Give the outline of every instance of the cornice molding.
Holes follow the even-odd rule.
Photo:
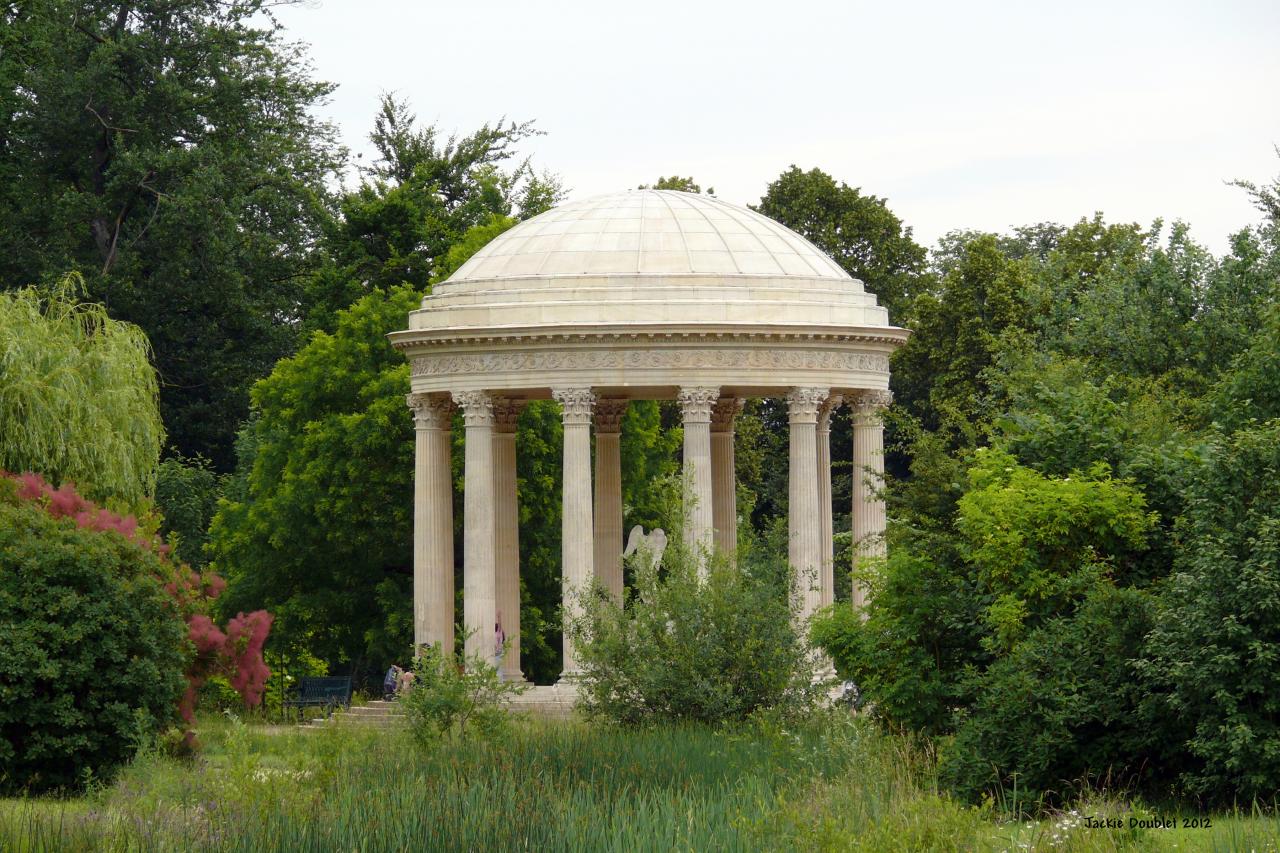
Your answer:
[[[736,343],[757,345],[783,342],[802,343],[825,342],[896,347],[903,345],[911,334],[909,330],[893,327],[871,327],[851,329],[846,327],[807,327],[765,326],[758,328],[674,328],[669,327],[610,329],[536,327],[483,330],[456,329],[446,330],[407,330],[390,333],[387,337],[396,350],[429,349],[471,345],[586,344],[617,345],[690,343]]]

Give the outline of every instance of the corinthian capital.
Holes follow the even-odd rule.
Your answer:
[[[879,418],[882,412],[892,403],[893,397],[892,392],[885,390],[863,390],[852,395],[849,400],[853,415],[855,424],[867,424]]]
[[[786,395],[789,411],[789,418],[792,423],[816,423],[820,408],[829,394],[829,388],[803,387],[795,387]]]
[[[818,413],[818,429],[822,431],[830,432],[830,422],[832,414],[838,409],[843,402],[843,397],[838,394],[831,394],[826,399],[821,406]]]
[[[682,409],[683,421],[687,423],[710,423],[713,404],[719,399],[719,387],[681,387],[678,393],[677,400]]]
[[[527,405],[527,401],[518,399],[504,398],[495,398],[493,402],[493,409],[495,425],[495,431],[499,433],[515,433],[516,427],[519,415]]]
[[[711,412],[711,427],[713,432],[733,432],[736,415],[741,412],[746,401],[740,398],[722,397],[717,400]]]
[[[454,405],[447,395],[415,392],[406,395],[406,402],[413,412],[416,429],[436,429],[447,430],[451,428]]]
[[[552,389],[552,397],[562,404],[562,422],[566,425],[590,425],[594,406],[596,398],[594,393],[588,386],[578,388],[566,388]]]
[[[453,395],[463,410],[464,422],[467,427],[480,426],[492,426],[494,422],[494,403],[493,398],[487,391],[468,391]]]
[[[628,399],[604,398],[597,401],[594,410],[594,424],[596,433],[619,433],[621,428],[621,420],[627,409]]]

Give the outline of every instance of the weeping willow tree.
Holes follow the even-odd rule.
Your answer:
[[[74,482],[81,493],[101,502],[116,499],[132,504],[153,493],[164,431],[158,408],[158,387],[148,339],[139,327],[111,319],[102,305],[83,302],[84,280],[72,273],[48,288],[31,287],[0,293],[0,468],[15,472],[34,471],[55,483]]]

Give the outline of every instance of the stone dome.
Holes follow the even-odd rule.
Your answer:
[[[756,327],[891,328],[887,313],[859,282],[799,234],[754,211],[710,196],[673,191],[633,190],[569,202],[523,222],[494,239],[423,300],[422,309],[411,314],[410,329],[424,331],[590,327],[594,329],[660,325],[665,328]]]
[[[705,195],[673,191],[639,190],[604,195],[562,205],[534,218],[497,237],[456,272],[451,281],[498,279],[528,276],[587,275],[750,275],[851,280],[849,275],[803,237],[757,212]]]

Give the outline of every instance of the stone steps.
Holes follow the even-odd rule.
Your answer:
[[[336,710],[330,717],[319,717],[302,724],[302,728],[321,728],[339,724],[350,724],[377,726],[395,725],[403,721],[404,715],[394,701],[375,700],[362,705],[353,705],[348,708]]]
[[[522,694],[510,697],[506,704],[512,711],[525,712],[539,716],[564,719],[572,716],[577,697],[576,689],[560,685],[534,686]]]

